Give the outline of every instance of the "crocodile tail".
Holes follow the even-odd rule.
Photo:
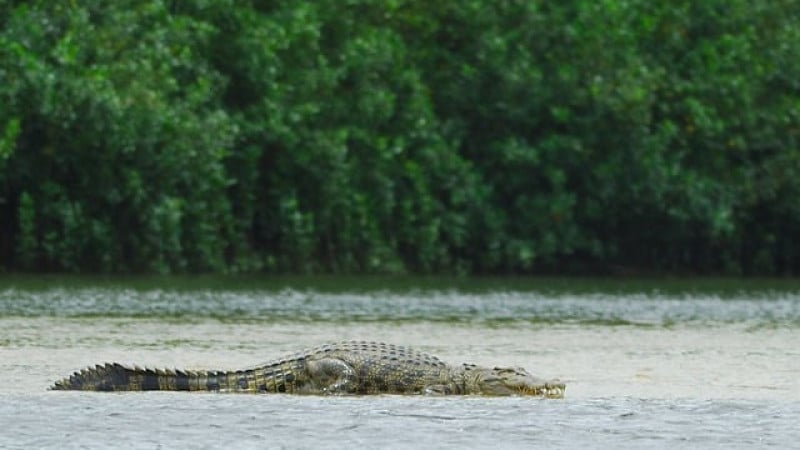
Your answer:
[[[231,390],[246,391],[248,387],[238,382],[239,378],[238,372],[210,371],[191,371],[152,369],[145,369],[137,367],[129,367],[115,362],[88,368],[74,373],[70,376],[54,383],[51,389],[56,390],[116,391],[210,391]]]

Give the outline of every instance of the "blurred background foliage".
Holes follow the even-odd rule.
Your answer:
[[[462,274],[663,272],[783,275],[800,273],[800,2],[795,0],[751,1],[574,0],[559,2],[528,0],[241,0],[0,1],[0,271],[133,272],[454,273]]]

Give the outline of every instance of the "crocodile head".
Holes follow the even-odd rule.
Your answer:
[[[467,381],[468,393],[502,396],[512,395],[525,396],[538,396],[552,398],[560,398],[564,396],[565,384],[557,380],[547,380],[534,376],[522,368],[506,367],[497,367],[493,368],[465,365],[465,372]]]

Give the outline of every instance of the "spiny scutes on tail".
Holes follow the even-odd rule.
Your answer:
[[[236,376],[237,380],[233,386],[229,386],[229,373],[221,371],[197,371],[141,368],[136,366],[130,367],[117,363],[108,363],[84,369],[54,383],[52,390],[122,391],[151,391],[155,390],[176,391],[216,391],[231,388],[230,390],[246,390],[247,386],[243,386],[239,381],[242,377]],[[245,371],[238,371],[236,375],[244,375]]]

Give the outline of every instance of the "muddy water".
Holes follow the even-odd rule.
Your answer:
[[[477,284],[466,287],[404,281],[410,288],[364,288],[350,280],[346,286],[297,287],[297,283],[216,285],[205,280],[176,286],[163,280],[147,283],[58,280],[32,284],[6,280],[0,287],[0,448],[302,448],[323,446],[327,448],[492,447],[674,447],[731,448],[757,445],[796,446],[800,439],[800,292],[787,285],[713,285],[697,289],[691,284],[638,283],[634,288],[584,282],[527,285]],[[172,393],[103,394],[47,391],[54,380],[93,363],[113,361],[157,367],[230,368],[249,366],[309,346],[340,339],[372,339],[416,346],[447,361],[524,366],[538,376],[560,378],[568,384],[564,400],[519,398],[331,397],[255,396]]]

